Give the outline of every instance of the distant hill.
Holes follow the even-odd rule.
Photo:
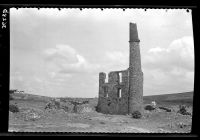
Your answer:
[[[145,104],[150,103],[153,101],[156,101],[157,104],[167,104],[165,105],[169,104],[172,105],[183,104],[192,105],[193,103],[193,92],[185,92],[181,93],[167,94],[160,95],[156,95],[146,96],[143,97],[144,101]]]
[[[161,95],[157,95],[145,96],[143,97],[144,101],[144,104],[148,104],[152,102],[153,101],[157,101],[155,102],[159,105],[180,105],[178,104],[192,105],[193,103],[193,92],[183,92],[183,93],[165,94]],[[33,102],[37,103],[38,102],[47,102],[53,98],[51,97],[36,95],[35,95],[24,93],[16,93],[12,95],[15,100],[19,100]],[[84,101],[86,100],[91,101],[89,102],[95,106],[98,102],[98,98],[76,98],[64,97],[60,97],[60,99],[71,100]]]
[[[15,93],[11,95],[15,100],[24,100],[34,102],[34,101],[39,102],[47,102],[51,99],[53,99],[51,97],[36,95],[35,95],[27,93]]]

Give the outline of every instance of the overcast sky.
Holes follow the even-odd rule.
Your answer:
[[[188,13],[184,10],[164,10],[154,9],[145,11],[141,9],[128,9],[124,11],[121,9],[105,9],[102,11],[99,9],[84,9],[81,11],[78,9],[61,9],[61,12],[57,9],[39,9],[23,8],[17,9],[11,8],[10,15],[10,88],[13,89],[23,90],[28,93],[55,97],[63,96],[74,97],[98,97],[98,81],[99,72],[107,72],[111,71],[124,70],[128,68],[129,60],[129,22],[137,23],[138,32],[140,41],[140,45],[142,68],[144,75],[144,95],[168,94],[181,92],[192,91],[194,84],[194,50],[191,11]]]

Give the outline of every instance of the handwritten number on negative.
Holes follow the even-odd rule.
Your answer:
[[[7,21],[6,23],[7,19],[7,15],[8,13],[7,9],[4,9],[2,15],[2,29],[5,28],[6,28],[6,25]]]

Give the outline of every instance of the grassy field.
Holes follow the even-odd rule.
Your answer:
[[[192,107],[193,101],[193,92],[185,92],[183,93],[167,94],[161,95],[145,96],[143,97],[144,101],[145,104],[150,103],[152,101],[156,101],[158,104],[163,105],[180,105],[184,104],[187,105],[191,105]]]

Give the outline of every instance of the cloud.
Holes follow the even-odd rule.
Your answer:
[[[112,61],[113,64],[113,61],[117,63],[124,64],[122,65],[127,64],[128,60],[128,55],[124,53],[118,51],[115,51],[111,52],[106,52],[106,55],[105,55],[108,59]]]
[[[162,69],[163,71],[167,71],[172,70],[172,73],[176,73],[174,72],[177,71],[177,66],[179,69],[183,69],[189,71],[193,71],[194,69],[194,49],[193,38],[190,36],[186,36],[179,39],[174,40],[167,48],[159,47],[152,48],[148,51],[147,56],[144,57],[144,66],[148,68],[153,69],[157,68],[158,69]]]
[[[45,50],[44,52],[46,56],[46,60],[49,62],[54,64],[60,68],[59,73],[79,73],[93,72],[95,70],[99,67],[98,65],[89,63],[85,58],[85,57],[80,54],[73,48],[68,45],[66,45],[60,44],[62,45],[58,45],[54,48],[50,48]]]
[[[162,90],[160,91],[165,91],[168,89],[169,92],[181,91],[182,92],[186,91],[191,90],[193,89],[194,77],[194,49],[193,38],[190,36],[186,36],[175,40],[171,42],[169,46],[165,48],[163,47],[159,47],[151,48],[146,55],[143,60],[143,66],[145,78],[145,83],[144,81],[145,87],[146,87],[150,88],[149,84],[153,87],[157,87],[157,91]]]
[[[77,55],[78,55],[76,51],[71,47],[67,45],[58,45],[54,48],[50,48],[45,50],[44,52],[47,57],[45,58],[50,61],[57,59],[58,60],[65,60],[65,63],[70,64],[78,63],[79,59],[78,61]]]
[[[110,71],[117,70],[124,70],[128,68],[128,61],[129,63],[128,53],[119,51],[105,51],[103,55],[101,56],[104,56],[100,59],[103,60],[98,65],[98,69],[95,70],[99,70],[95,72],[97,73],[102,72],[109,73]]]

